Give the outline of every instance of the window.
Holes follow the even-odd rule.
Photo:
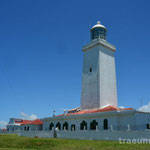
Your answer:
[[[90,68],[90,72],[92,72],[92,68]]]
[[[59,121],[56,125],[56,126],[60,131],[61,129],[61,125]]]
[[[150,124],[146,124],[146,129],[150,129]]]
[[[75,124],[71,125],[71,131],[75,131],[75,125],[73,125]]]
[[[96,126],[98,126],[98,122],[95,121],[97,120],[93,120],[90,124],[90,129],[92,130],[96,130]]]
[[[95,28],[91,30],[91,40],[98,38],[100,38],[105,39],[106,37],[105,38],[106,34],[106,29],[100,28]]]
[[[80,123],[80,130],[87,130],[87,123],[85,121],[82,121],[81,125]]]
[[[63,125],[63,130],[68,130],[68,123],[66,121]]]
[[[103,129],[106,130],[108,130],[108,120],[106,119],[104,119],[103,125]]]
[[[25,132],[26,130],[26,125],[24,128]]]
[[[29,131],[29,125],[27,128],[27,131]]]
[[[52,122],[49,126],[49,130],[52,130],[54,126],[54,124]]]

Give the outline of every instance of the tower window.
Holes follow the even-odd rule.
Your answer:
[[[92,68],[90,68],[90,72],[92,72]]]

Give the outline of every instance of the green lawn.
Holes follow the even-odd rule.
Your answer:
[[[119,142],[107,141],[98,141],[92,140],[94,141],[84,140],[76,140],[60,139],[38,138],[20,137],[16,135],[4,134],[0,134],[0,150],[21,150],[25,149],[30,150],[150,150],[150,144],[119,144]]]

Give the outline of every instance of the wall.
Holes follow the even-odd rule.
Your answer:
[[[100,81],[100,93],[100,107],[102,107],[108,105],[112,105],[117,107],[117,96],[116,79],[115,61],[115,52],[106,47],[100,46],[99,57],[100,55],[99,61]]]
[[[109,43],[105,41],[105,44],[103,40],[98,39],[93,41],[86,45],[83,49],[84,54],[83,63],[82,82],[81,104],[81,109],[99,108],[109,104],[110,105],[117,106],[117,95],[116,80],[115,61],[115,48],[109,48]],[[92,72],[90,72],[90,68],[92,68]]]
[[[28,127],[30,128],[28,129],[33,131],[36,130],[42,130],[42,125],[9,125],[8,123],[7,128],[7,130],[10,131],[24,131],[26,126],[26,129]]]
[[[81,125],[82,121],[86,121],[87,123],[87,129],[90,130],[90,123],[94,120],[96,120],[98,123],[98,128],[99,130],[103,130],[103,123],[104,119],[108,119],[108,127],[110,131],[110,126],[112,125],[115,131],[116,129],[117,131],[117,116],[112,116],[108,115],[104,116],[91,116],[89,117],[88,115],[84,115],[83,118],[75,118],[75,116],[72,118],[64,118],[53,120],[54,119],[50,120],[49,118],[49,121],[42,121],[44,122],[43,125],[43,130],[47,131],[49,130],[49,126],[52,121],[55,126],[53,127],[56,127],[56,125],[59,121],[61,125],[61,129],[62,131],[62,127],[66,120],[66,122],[67,122],[69,126],[69,130],[71,130],[71,125],[74,124],[75,124],[76,128],[76,130],[80,131],[80,123]],[[127,129],[127,124],[126,126],[126,131]]]
[[[94,47],[89,50],[84,52],[83,64],[82,81],[82,85],[81,102],[81,109],[99,108],[100,106],[99,88],[100,84],[99,86],[99,51],[98,47]],[[90,72],[90,68],[92,68],[92,72]]]
[[[128,125],[130,125],[131,130],[135,130],[137,125],[135,119],[135,111],[133,110],[134,111],[118,112],[104,112],[92,114],[86,114],[70,116],[66,116],[56,117],[48,118],[44,120],[43,121],[43,130],[49,130],[49,126],[52,121],[55,126],[53,127],[56,127],[57,122],[61,122],[60,123],[62,127],[65,121],[68,122],[69,127],[69,131],[70,129],[72,124],[75,124],[76,126],[76,130],[79,130],[80,132],[80,123],[81,125],[82,121],[86,121],[87,122],[88,130],[90,130],[90,123],[94,120],[96,120],[98,123],[98,128],[99,130],[103,130],[103,125],[104,119],[107,119],[108,121],[108,129],[110,130],[112,125],[114,130],[126,130],[128,129]],[[147,129],[142,127],[142,130]],[[141,128],[138,128],[139,131]],[[143,126],[145,127],[145,123]]]
[[[135,115],[135,119],[136,123],[138,126],[137,125],[136,130],[140,130],[138,129],[143,130],[146,128],[146,124],[150,124],[150,113],[142,112],[137,112]]]
[[[80,139],[97,140],[114,140],[116,141],[120,139],[118,138],[127,139],[138,139],[143,138],[150,139],[150,131],[59,131],[57,134],[57,138],[75,139]]]
[[[111,140],[118,141],[120,138],[125,139],[142,139],[142,138],[146,139],[150,139],[150,131],[144,130],[146,131],[57,131],[57,138],[74,139],[79,139],[96,140]],[[44,138],[53,138],[54,136],[54,132],[52,131],[29,131],[27,132],[8,132],[11,133],[15,133],[19,135],[20,136],[34,137],[36,136]]]
[[[16,134],[20,136],[33,137],[38,136],[36,137],[47,138],[53,138],[54,136],[54,132],[50,131],[15,131],[13,132],[6,132],[9,134]]]

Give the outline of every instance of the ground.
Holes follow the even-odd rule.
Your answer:
[[[16,135],[4,134],[0,134],[0,150],[149,150],[150,148],[150,144],[119,144],[119,142],[115,141],[104,141],[86,140],[78,140],[58,139],[40,138],[34,138],[24,137],[20,137]]]

